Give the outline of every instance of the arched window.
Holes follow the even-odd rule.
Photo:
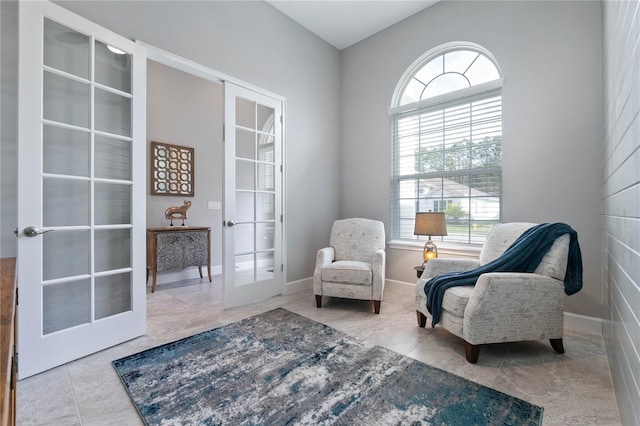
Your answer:
[[[391,117],[393,153],[392,188],[392,238],[410,240],[421,238],[413,235],[415,212],[442,211],[446,214],[448,234],[443,240],[464,243],[482,243],[492,225],[500,221],[501,208],[502,118],[501,90],[502,86],[501,72],[490,54],[478,45],[457,43],[439,47],[429,52],[415,62],[398,82],[390,111]]]

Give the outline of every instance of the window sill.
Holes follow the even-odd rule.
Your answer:
[[[447,242],[437,242],[438,252],[439,256],[444,257],[471,258],[478,259],[482,247],[478,245],[463,244]],[[424,242],[418,241],[414,242],[402,240],[392,240],[387,243],[387,247],[391,249],[422,252],[424,248]]]

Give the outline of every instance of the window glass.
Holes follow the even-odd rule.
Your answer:
[[[483,243],[491,226],[501,220],[502,117],[501,84],[494,84],[486,90],[484,86],[474,91],[473,86],[493,81],[500,81],[500,74],[497,67],[489,57],[479,51],[467,48],[448,48],[425,59],[413,74],[397,84],[404,89],[398,96],[392,118],[393,169],[392,174],[392,239],[418,240],[426,238],[413,235],[416,212],[441,211],[446,213],[448,235],[437,239],[461,243]],[[429,99],[454,91],[461,96],[444,103]],[[422,100],[418,106],[401,107]]]
[[[404,105],[477,85],[499,79],[500,74],[496,66],[488,57],[476,51],[462,48],[454,50],[450,50],[429,59],[404,83],[405,87],[398,105]]]

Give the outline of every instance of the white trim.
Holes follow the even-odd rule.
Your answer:
[[[450,51],[466,49],[473,50],[485,56],[491,60],[497,69],[500,76],[504,75],[503,74],[495,57],[490,52],[480,45],[472,42],[458,41],[441,44],[431,49],[418,58],[408,67],[399,80],[392,97],[390,108],[396,107],[400,101],[400,98],[412,77],[427,63],[434,58]]]
[[[284,291],[285,295],[291,294],[303,291],[309,291],[313,289],[313,277],[309,277],[303,279],[286,283]]]
[[[396,291],[402,294],[411,295],[415,295],[415,283],[411,283],[389,279],[385,279],[385,289]],[[417,277],[416,280],[417,282]]]
[[[473,101],[472,97],[477,97],[483,95],[491,96],[494,90],[498,96],[503,85],[503,79],[500,78],[495,80],[454,91],[432,97],[408,104],[389,108],[389,115],[398,114],[430,107],[439,108],[446,104],[452,103],[456,101],[464,99],[465,103]]]
[[[283,102],[286,98],[242,80],[236,78],[204,65],[167,51],[139,40],[135,40],[136,44],[143,46],[147,51],[147,59],[151,60],[196,76],[215,83],[220,84],[226,81],[247,89],[275,99]]]
[[[603,322],[601,318],[592,317],[573,313],[565,312],[564,315],[564,328],[566,329],[594,335],[602,336]]]
[[[459,244],[447,242],[436,242],[438,250],[439,257],[452,257],[461,258],[459,257],[478,259],[482,248],[480,245]],[[424,241],[391,240],[386,246],[391,249],[422,252],[424,248]]]
[[[158,272],[156,284],[164,284],[193,279],[200,278],[198,269],[195,267],[177,271]],[[215,265],[217,266],[212,266],[211,271],[212,276],[222,274],[222,269],[221,265]],[[208,284],[208,278],[206,275],[206,267],[202,267],[203,269],[203,278]],[[151,277],[150,275],[148,282],[149,284],[151,281]]]

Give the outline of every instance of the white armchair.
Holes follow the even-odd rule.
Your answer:
[[[567,233],[557,238],[538,266],[534,273],[494,272],[480,275],[475,285],[453,287],[445,290],[439,325],[465,341],[465,354],[468,362],[474,363],[478,360],[480,345],[491,343],[549,339],[553,349],[559,353],[563,353],[564,286],[563,282],[567,266],[570,237]],[[497,258],[525,231],[536,224],[530,223],[508,223],[496,225],[491,230],[481,251],[479,260],[437,258],[429,261],[416,285],[416,305],[418,325],[424,328],[430,315],[426,306],[425,283],[431,278],[444,273],[469,270],[488,263]]]
[[[380,311],[380,304],[383,297],[385,281],[385,234],[383,222],[361,218],[352,218],[350,219],[338,220],[333,223],[329,242],[330,246],[320,249],[317,253],[313,282],[313,287],[318,309],[322,306],[322,297],[326,296],[365,300],[372,300],[374,304],[374,310],[377,315]]]

